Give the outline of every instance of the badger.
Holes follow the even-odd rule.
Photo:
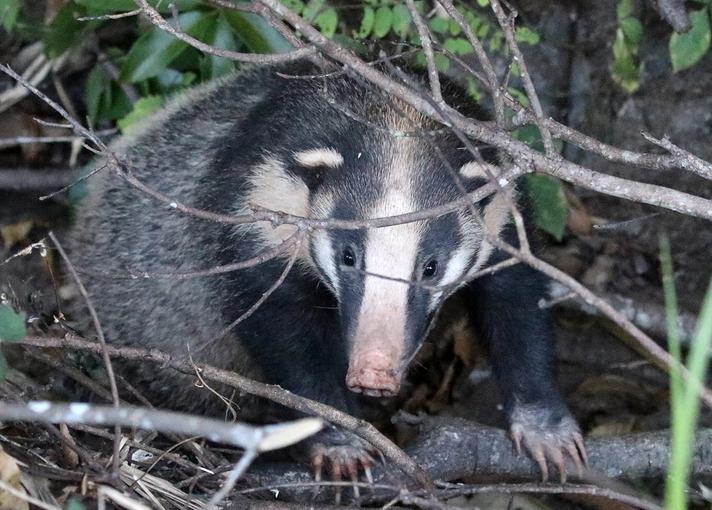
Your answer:
[[[513,440],[536,460],[545,476],[551,461],[564,477],[564,458],[569,455],[578,467],[586,457],[581,432],[557,389],[551,320],[537,304],[546,294],[547,281],[522,263],[472,280],[474,273],[507,257],[487,241],[487,234],[517,244],[507,196],[503,189],[484,200],[444,214],[376,228],[367,221],[446,205],[487,183],[496,167],[476,158],[454,134],[408,105],[346,72],[326,73],[309,62],[249,68],[180,96],[110,147],[129,173],[154,194],[141,193],[107,169],[88,180],[88,196],[77,205],[75,224],[67,236],[71,258],[82,274],[109,342],[155,348],[274,384],[358,416],[362,399],[397,395],[404,376],[444,301],[457,292],[466,300],[473,325],[488,348]],[[226,402],[235,401],[241,419],[261,418],[223,388],[198,388],[191,377],[134,364],[123,368],[134,386],[163,406],[199,413],[224,414]],[[371,447],[347,431],[330,428],[305,443],[305,450],[317,471],[328,465],[335,477],[371,466]],[[218,214],[236,216],[269,210],[293,218],[354,220],[357,226],[307,228],[295,221],[218,222],[176,210],[177,202]],[[229,272],[209,271],[256,257],[296,239],[300,240],[264,263]],[[450,100],[462,104],[455,89],[448,87]],[[155,200],[156,193],[175,200],[173,204]]]

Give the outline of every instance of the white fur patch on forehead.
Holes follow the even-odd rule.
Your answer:
[[[461,176],[469,179],[476,178],[482,178],[487,179],[491,176],[497,176],[500,172],[499,168],[494,165],[487,163],[482,163],[473,161],[465,164],[460,168],[459,172]]]
[[[344,158],[335,148],[315,148],[293,153],[294,159],[299,165],[308,168],[323,167],[336,168],[340,166],[344,163]]]

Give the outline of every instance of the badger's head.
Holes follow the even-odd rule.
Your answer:
[[[337,299],[342,333],[348,345],[349,359],[346,384],[353,391],[372,396],[392,396],[398,392],[403,374],[424,340],[429,325],[445,298],[486,262],[493,248],[484,240],[484,229],[497,236],[507,221],[507,209],[504,197],[496,195],[475,206],[479,220],[466,208],[431,219],[379,228],[312,230],[303,260],[329,288]],[[368,219],[398,215],[437,206],[463,197],[455,182],[453,171],[468,191],[483,185],[494,167],[483,168],[450,134],[439,134],[434,140],[446,161],[421,137],[399,135],[396,130],[406,130],[403,122],[392,122],[397,117],[380,114],[375,121],[384,126],[381,130],[350,119],[330,130],[321,125],[319,140],[304,140],[293,144],[288,152],[266,156],[260,173],[272,172],[275,178],[262,191],[274,199],[276,188],[282,198],[263,205],[315,218]],[[282,226],[277,229],[283,238],[293,231],[294,227]],[[410,118],[424,122],[416,114]]]

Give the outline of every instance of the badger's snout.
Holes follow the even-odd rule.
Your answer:
[[[379,351],[372,351],[361,353],[356,353],[349,367],[346,377],[346,385],[352,391],[375,397],[388,397],[396,395],[400,388],[400,376],[395,369],[397,361]]]

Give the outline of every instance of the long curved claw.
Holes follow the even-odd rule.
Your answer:
[[[518,452],[521,452],[522,444],[532,458],[537,464],[542,474],[542,480],[547,482],[549,474],[548,462],[552,463],[559,472],[561,483],[565,483],[567,478],[566,461],[566,456],[570,457],[576,468],[577,473],[580,479],[588,462],[582,434],[574,419],[567,413],[562,416],[560,411],[556,415],[554,410],[541,407],[514,408],[510,418],[512,422],[510,431],[513,442]]]
[[[573,439],[575,443],[582,458],[584,466],[588,468],[588,459],[586,450],[582,434],[578,432],[573,435]]]
[[[320,441],[313,443],[310,448],[311,460],[315,475],[315,481],[321,481],[325,466],[328,468],[329,477],[332,481],[339,482],[346,480],[353,483],[353,493],[355,498],[360,498],[360,491],[358,485],[359,474],[362,470],[369,483],[373,483],[371,468],[375,462],[369,451],[371,447],[356,437],[346,435],[334,436],[334,444],[326,441],[332,437],[326,436]],[[334,487],[334,499],[336,506],[342,503],[342,487]]]
[[[531,448],[530,453],[533,458],[537,463],[539,467],[542,474],[542,482],[546,483],[548,480],[548,468],[544,450],[540,444]]]
[[[312,466],[314,474],[314,478],[315,482],[321,482],[322,478],[323,469],[324,463],[324,454],[318,453],[313,456],[312,461]],[[318,484],[314,489],[312,493],[312,499],[316,500],[321,492],[321,488]]]

